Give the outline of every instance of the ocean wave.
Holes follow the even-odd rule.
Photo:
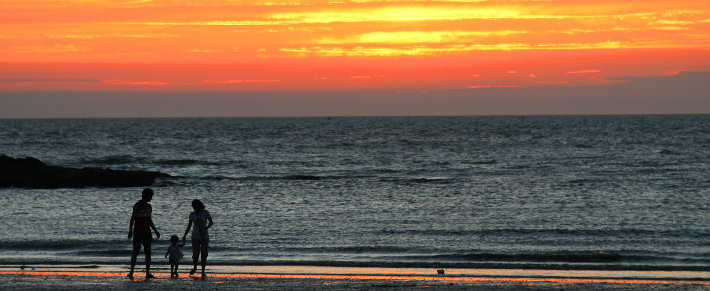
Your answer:
[[[274,175],[260,175],[238,176],[217,175],[213,174],[212,175],[200,176],[194,176],[188,178],[200,180],[210,180],[219,181],[223,180],[232,181],[319,181],[330,180],[353,179],[369,179],[376,178],[376,175],[322,175],[300,174]],[[378,182],[395,183],[418,183],[423,184],[427,183],[432,184],[450,184],[455,182],[455,178],[441,177],[420,177],[416,178],[408,177],[379,177]]]
[[[108,165],[123,165],[128,164],[141,163],[145,162],[145,158],[126,155],[119,155],[115,156],[108,156],[94,159],[90,159],[79,162],[83,164]]]
[[[398,254],[402,253],[411,252],[413,249],[397,246],[343,246],[341,247],[303,247],[285,248],[281,249],[281,251],[297,253],[327,253],[350,254]]]
[[[662,155],[677,155],[682,154],[673,150],[667,149],[663,149],[657,152]]]
[[[677,238],[705,238],[710,236],[710,230],[697,229],[696,231],[678,230],[659,230],[628,228],[581,229],[566,229],[562,228],[538,229],[526,229],[503,228],[499,229],[461,230],[437,229],[384,229],[373,231],[374,233],[389,234],[426,235],[457,236],[505,236],[510,235],[514,236],[525,235],[530,235],[536,237],[559,236],[609,237],[624,236],[622,237],[635,236],[646,237],[651,236]]]
[[[421,177],[417,178],[403,177],[382,177],[378,180],[381,182],[407,183],[420,183],[443,184],[450,184],[454,182],[454,178],[438,177]]]
[[[416,183],[431,183],[448,184],[453,182],[453,179],[449,178],[437,177],[433,177],[431,178],[419,178],[409,179],[409,181]]]
[[[91,165],[101,165],[105,166],[114,165],[147,164],[151,164],[165,166],[185,166],[196,165],[219,166],[227,166],[239,168],[247,168],[247,165],[243,162],[214,162],[192,159],[159,159],[150,161],[150,160],[144,157],[138,157],[127,155],[114,155],[112,156],[108,156],[91,159],[86,159],[79,162],[80,164]]]
[[[313,176],[311,175],[289,175],[282,178],[285,180],[320,180],[326,177]]]
[[[173,159],[169,159],[167,160],[161,160],[153,161],[152,163],[160,165],[193,165],[200,164],[200,161],[196,160],[188,159],[179,159],[171,160]]]
[[[11,242],[9,243],[4,243],[0,244],[0,250],[15,250],[19,251],[24,250],[55,250],[74,249],[78,247],[76,243],[70,242],[46,242],[42,243],[30,242],[17,242],[13,243]]]
[[[296,175],[273,176],[251,176],[236,178],[235,180],[256,181],[260,181],[283,180],[299,180],[314,181],[326,179],[334,179],[338,177],[331,177],[311,175],[304,175],[294,174]]]
[[[567,184],[576,184],[595,183],[601,183],[606,182],[606,180],[600,179],[587,179],[581,178],[583,179],[575,179],[564,182]]]
[[[293,174],[295,175],[290,175],[274,176],[270,175],[266,176],[252,176],[234,177],[218,175],[211,175],[202,177],[196,179],[213,180],[223,180],[246,181],[267,181],[288,180],[292,180],[299,181],[297,180],[308,181],[333,180],[339,179],[354,178],[361,178],[359,177],[333,176],[331,175],[326,176],[310,175],[305,175]]]
[[[91,240],[93,241],[75,239],[71,239],[69,240],[59,240],[55,241],[45,240],[37,241],[39,240],[17,241],[0,241],[0,250],[13,250],[17,251],[30,250],[64,250],[85,249],[102,248],[110,245],[125,244],[125,241],[120,240],[100,241]]]
[[[462,268],[567,270],[643,270],[710,271],[709,260],[686,258],[674,258],[660,254],[640,256],[600,252],[576,253],[531,253],[509,254],[488,253],[412,254],[407,255],[389,254],[364,255],[359,252],[370,249],[355,247],[349,250],[345,248],[326,248],[319,251],[349,251],[346,255],[339,253],[327,253],[315,256],[307,249],[292,250],[283,254],[268,252],[265,258],[263,254],[240,251],[234,254],[231,248],[211,248],[210,265],[296,266],[367,267],[409,268]],[[128,248],[122,249],[71,252],[46,258],[28,257],[0,257],[0,265],[13,264],[65,264],[79,264],[83,265],[96,264],[109,265],[113,264],[124,265],[131,252]],[[167,260],[162,260],[162,248],[153,247],[155,265],[167,264]],[[399,251],[395,247],[394,252]],[[183,251],[189,253],[189,249]]]
[[[602,263],[607,263],[618,262],[623,259],[621,255],[616,253],[611,253],[598,252],[589,254],[579,253],[553,254],[544,253],[540,254],[506,254],[484,253],[460,254],[436,255],[421,257],[417,257],[417,259],[432,260],[445,260],[488,261],[524,262],[549,262]]]
[[[391,173],[399,173],[403,172],[401,170],[391,169],[381,168],[383,169],[373,169],[374,172],[379,173],[386,173],[384,174]]]
[[[122,249],[109,250],[79,251],[75,252],[75,254],[79,256],[102,257],[127,257],[131,255],[132,254],[132,250],[128,249],[128,247]],[[153,249],[153,252],[155,252],[155,249]]]
[[[497,164],[497,160],[495,159],[491,159],[493,160],[487,160],[469,161],[462,161],[461,164]]]

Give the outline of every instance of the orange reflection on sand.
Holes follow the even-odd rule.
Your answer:
[[[401,276],[379,275],[320,275],[280,274],[210,274],[209,278],[251,278],[255,279],[259,278],[274,279],[318,279],[341,280],[381,280],[404,281],[433,281],[456,282],[523,282],[528,284],[541,283],[584,284],[608,283],[613,284],[651,284],[674,285],[710,285],[710,282],[684,281],[633,279],[582,279],[550,278],[498,277],[455,277],[433,276]],[[10,272],[0,272],[3,275],[59,276],[109,277],[121,277],[126,275],[119,272],[44,272],[32,271],[30,272],[16,271]],[[159,278],[168,277],[168,274],[153,274]]]
[[[484,278],[462,277],[444,277],[422,276],[376,276],[378,275],[366,276],[336,275],[284,275],[262,274],[215,274],[211,277],[230,278],[267,278],[314,279],[353,280],[386,280],[409,281],[436,281],[459,282],[509,282],[548,283],[565,283],[569,284],[576,283],[606,283],[629,284],[655,284],[678,285],[710,285],[710,283],[704,282],[687,282],[656,280],[635,280],[613,279],[569,279],[547,278]]]

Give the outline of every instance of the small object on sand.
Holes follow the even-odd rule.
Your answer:
[[[438,269],[437,272],[437,274],[445,274],[445,271],[442,269]]]

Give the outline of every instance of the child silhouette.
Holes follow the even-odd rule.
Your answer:
[[[179,249],[185,245],[184,243],[178,246],[179,236],[173,235],[170,240],[171,244],[166,252],[165,257],[169,256],[169,260],[171,267],[171,277],[176,276],[174,277],[179,277],[178,272],[179,263],[183,256],[183,252]]]

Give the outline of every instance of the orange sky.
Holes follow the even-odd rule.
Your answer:
[[[396,0],[211,0],[207,1],[93,0],[0,0],[0,92],[53,91],[69,92],[106,91],[129,92],[328,92],[378,90],[424,92],[522,87],[605,86],[629,81],[624,78],[671,76],[683,71],[710,72],[710,1],[664,0],[633,0],[617,1],[595,0],[439,0],[404,1]]]

